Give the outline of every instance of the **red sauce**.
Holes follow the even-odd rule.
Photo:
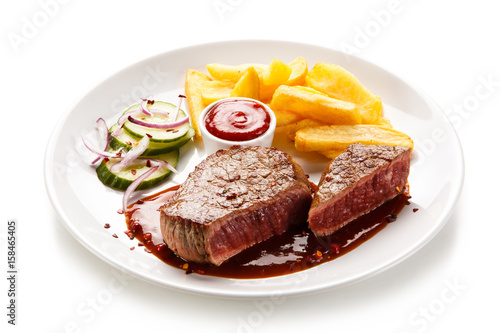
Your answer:
[[[308,269],[335,259],[354,249],[369,239],[383,229],[390,223],[395,221],[398,214],[408,202],[409,196],[402,194],[367,214],[357,219],[329,236],[317,237],[307,228],[307,222],[294,226],[282,235],[276,236],[253,246],[233,257],[219,266],[187,262],[177,256],[162,242],[155,242],[149,233],[144,231],[137,225],[155,223],[159,225],[159,208],[178,187],[177,186],[140,200],[130,206],[126,216],[129,235],[135,236],[139,242],[139,246],[144,246],[146,252],[150,252],[168,265],[181,269],[188,273],[192,273],[229,278],[264,278],[289,274]]]
[[[217,137],[224,140],[241,142],[255,139],[263,135],[270,128],[271,117],[265,108],[259,103],[249,100],[228,100],[218,103],[208,112],[204,118],[205,126],[208,132]]]

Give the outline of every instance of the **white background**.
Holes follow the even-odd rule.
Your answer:
[[[17,332],[126,332],[152,329],[156,331],[253,332],[297,331],[358,332],[407,332],[498,331],[498,300],[500,296],[498,261],[499,218],[496,213],[498,202],[497,152],[493,147],[500,120],[500,55],[498,11],[492,1],[433,1],[429,0],[325,1],[204,0],[188,1],[83,1],[30,0],[2,3],[0,7],[1,37],[0,88],[2,103],[1,184],[1,239],[0,331]],[[424,248],[404,262],[370,279],[328,292],[276,300],[234,300],[188,294],[159,287],[122,274],[88,251],[68,233],[54,212],[46,195],[43,177],[43,159],[47,142],[56,122],[76,100],[97,84],[122,68],[148,57],[177,48],[206,42],[238,39],[270,39],[309,43],[336,49],[345,49],[385,68],[427,92],[452,118],[464,150],[466,175],[463,191],[455,211],[442,231]],[[6,224],[10,218],[18,221],[18,286],[16,327],[7,324]]]

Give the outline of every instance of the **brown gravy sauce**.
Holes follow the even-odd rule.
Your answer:
[[[307,226],[307,222],[294,226],[282,235],[276,236],[249,248],[228,260],[219,266],[188,262],[175,255],[163,242],[159,230],[160,208],[180,186],[176,186],[139,200],[131,205],[125,215],[128,228],[126,232],[131,239],[135,238],[139,241],[138,246],[151,253],[168,265],[181,269],[188,273],[194,273],[219,277],[248,279],[253,278],[264,278],[284,275],[301,271],[335,259],[353,250],[382,230],[390,223],[395,221],[399,212],[409,203],[409,196],[401,194],[369,213],[362,216],[331,235],[323,237],[316,237]]]

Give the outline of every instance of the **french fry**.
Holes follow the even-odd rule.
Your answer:
[[[304,119],[290,124],[289,124],[284,127],[288,138],[292,141],[296,140],[295,139],[296,132],[303,128],[316,126],[329,125],[321,121],[310,119]]]
[[[319,151],[319,153],[332,160],[342,153],[345,150],[328,150],[324,151]]]
[[[267,86],[278,85],[282,84],[288,80],[292,71],[292,70],[289,66],[278,59],[273,59],[267,70],[263,73],[262,78],[262,83]]]
[[[202,111],[204,110],[205,106],[202,96],[202,92],[203,86],[206,81],[211,81],[210,77],[196,70],[188,69],[186,73],[185,84],[185,91],[186,97],[188,104],[192,127],[195,129],[195,139],[201,139],[201,133],[198,126],[198,120]]]
[[[298,85],[304,85],[305,83],[305,79],[308,72],[308,66],[306,60],[302,57],[298,57],[289,63],[288,65],[291,69],[291,73],[288,80],[283,84],[291,86]]]
[[[308,72],[308,68],[306,60],[302,57],[298,57],[287,64],[290,67],[291,71],[290,75],[287,81],[282,84],[290,86],[301,85],[305,85],[305,78]],[[261,81],[260,90],[260,97],[261,101],[267,102],[271,100],[273,95],[275,91],[281,84],[266,85]]]
[[[253,67],[259,74],[260,78],[264,72],[268,70],[268,66],[263,64],[253,63],[244,64],[236,65],[227,65],[216,63],[212,63],[206,65],[207,70],[214,79],[219,80],[227,80],[236,83],[241,77],[249,67]]]
[[[361,143],[369,145],[379,145],[402,146],[413,148],[413,140],[407,135],[399,131],[386,127],[375,125],[358,124],[360,125],[335,125],[311,127],[304,128],[296,132],[295,139],[295,146],[298,151],[314,151],[343,150],[353,143]]]
[[[306,82],[307,86],[324,93],[334,98],[355,103],[358,107],[364,124],[373,124],[377,122],[378,118],[382,117],[383,111],[383,106],[380,97],[373,94],[367,88],[363,86],[355,76],[342,67],[337,65],[325,63],[316,63],[314,67],[309,71],[306,77]]]
[[[260,88],[260,81],[259,76],[257,72],[253,67],[249,67],[241,77],[236,84],[230,95],[233,97],[244,97],[251,98],[259,100]]]
[[[277,121],[276,126],[279,127],[285,126],[299,121],[304,119],[305,118],[300,115],[292,112],[276,110],[273,110],[274,113]]]
[[[356,124],[361,123],[361,116],[355,104],[348,102],[335,99],[309,88],[300,86],[291,86],[281,85],[275,92],[272,100],[270,104],[271,109],[278,111],[284,111],[296,113],[304,118],[308,118],[326,122],[330,124]]]
[[[381,117],[379,118],[372,124],[377,125],[391,128],[393,127],[388,118],[384,117]]]
[[[203,102],[205,106],[210,104],[218,100],[225,98],[230,97],[233,90],[236,84],[230,81],[212,80],[210,81],[204,81],[202,89],[202,96]]]

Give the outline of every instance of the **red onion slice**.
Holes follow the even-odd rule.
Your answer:
[[[101,143],[103,143],[103,150],[106,150],[108,147],[109,139],[108,141],[109,135],[109,131],[106,122],[103,118],[99,118],[96,122],[95,127],[97,130],[99,134]]]
[[[144,127],[156,129],[169,129],[178,127],[188,122],[190,118],[186,117],[181,120],[169,123],[157,123],[147,122],[129,115],[128,120],[133,123]]]
[[[128,200],[131,195],[140,184],[140,183],[154,173],[159,167],[160,166],[155,166],[145,172],[132,182],[128,187],[123,196],[122,201],[122,212],[125,213],[127,209],[128,205]]]
[[[178,94],[179,100],[179,101],[175,112],[172,119],[177,119],[178,115],[180,109],[184,98],[186,98],[186,96],[180,94],[179,96]]]
[[[116,130],[112,133],[111,132],[111,136],[118,137],[120,134],[122,130],[122,126],[117,126]]]
[[[149,96],[141,99],[140,107],[141,107],[143,113],[149,116],[150,116],[154,115],[149,111],[148,106],[149,104],[153,104],[154,103],[153,96],[151,95]]]
[[[95,127],[98,132],[99,136],[100,146],[102,146],[101,151],[106,151],[108,147],[109,141],[109,131],[106,123],[104,119],[103,118],[99,118],[96,122]],[[97,157],[93,162],[92,160],[92,164],[94,164],[101,160],[102,157]]]
[[[83,142],[87,149],[88,149],[95,154],[102,158],[115,158],[120,157],[121,151],[120,149],[119,151],[112,153],[108,152],[100,149],[94,146],[90,143],[86,139],[82,134],[81,138]]]
[[[123,169],[129,165],[135,160],[148,148],[150,140],[146,134],[140,141],[138,141],[137,145],[134,144],[130,150],[124,155],[120,162],[116,163],[110,167],[110,172],[117,172]]]
[[[137,109],[123,114],[119,117],[117,121],[117,125],[121,128],[127,119],[129,115],[133,115],[137,114],[142,113],[142,111],[141,109]]]
[[[176,169],[169,163],[167,161],[158,159],[153,159],[141,158],[137,160],[145,160],[146,163],[146,165],[148,160],[152,165],[157,165],[161,168],[166,168],[173,172],[174,173],[178,173]]]
[[[137,110],[130,111],[120,116],[117,121],[117,125],[118,125],[120,129],[121,127],[125,122],[128,118],[130,116],[134,116],[143,113],[141,109],[135,109]],[[168,117],[169,113],[165,111],[156,109],[149,109],[149,111],[153,117],[153,115],[158,115]]]

